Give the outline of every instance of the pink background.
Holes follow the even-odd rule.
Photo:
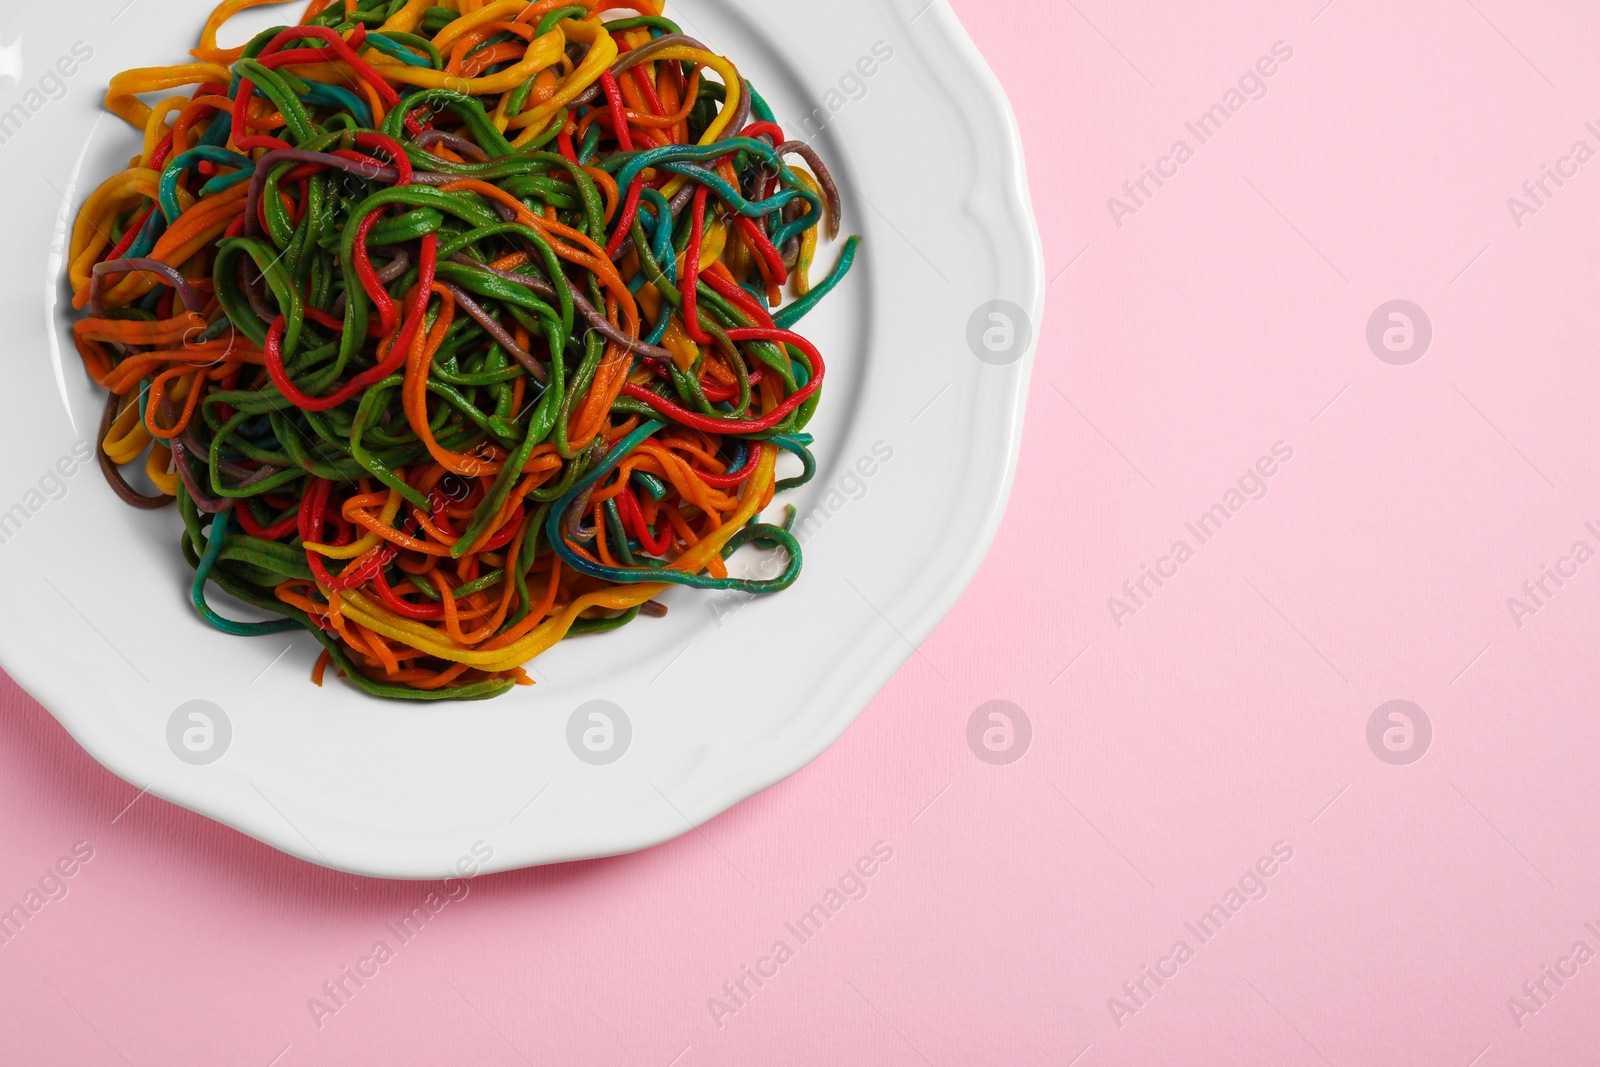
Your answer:
[[[966,597],[838,744],[803,772],[677,841],[636,856],[479,878],[320,1026],[306,1004],[437,885],[355,879],[307,865],[137,791],[93,764],[37,704],[0,682],[0,900],[16,900],[80,840],[94,857],[0,954],[6,1062],[299,1065],[364,1063],[761,1064],[1571,1064],[1596,1062],[1600,960],[1591,960],[1518,1019],[1507,1003],[1581,941],[1600,951],[1600,875],[1595,854],[1600,564],[1582,567],[1519,625],[1506,602],[1600,525],[1595,298],[1600,162],[1588,163],[1518,224],[1505,202],[1600,121],[1599,17],[1577,5],[1468,0],[1163,3],[1096,0],[955,0],[956,11],[1009,90],[1023,130],[1051,282],[1015,495],[995,547]],[[1294,453],[1216,535],[1118,626],[1106,601],[1158,559],[1278,441]],[[1423,307],[1435,336],[1421,360],[1398,367],[1377,359],[1364,337],[1372,310],[1397,297]],[[1392,698],[1416,702],[1433,726],[1427,755],[1406,767],[1381,761],[1367,743],[1368,716]],[[1020,705],[1034,733],[1021,761],[994,767],[968,749],[968,716],[994,698]],[[785,930],[879,840],[894,854],[809,944]],[[1184,130],[1280,40],[1294,53],[1206,145]],[[1293,853],[1207,944],[1187,929],[1278,844]],[[1195,154],[1118,227],[1106,202],[1181,137]],[[782,939],[794,952],[738,1012],[715,1020],[707,1002]],[[1123,992],[1182,939],[1193,953],[1162,986]],[[834,121],[879,123],[870,93]]]

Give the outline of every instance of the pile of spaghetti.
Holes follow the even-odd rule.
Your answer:
[[[484,698],[529,682],[522,666],[566,636],[609,630],[665,609],[653,600],[674,585],[769,593],[796,579],[802,555],[787,526],[758,521],[776,492],[803,483],[815,470],[804,429],[819,402],[825,362],[793,327],[851,268],[855,237],[826,277],[811,279],[820,233],[838,236],[841,200],[825,166],[805,143],[788,141],[764,102],[731,64],[660,15],[661,0],[313,0],[299,25],[266,31],[239,50],[217,46],[218,28],[256,0],[227,0],[209,17],[193,64],[127,71],[113,79],[106,106],[144,132],[143,152],[87,199],[69,253],[78,347],[91,377],[110,391],[99,442],[102,468],[118,494],[139,508],[178,503],[195,610],[215,628],[246,637],[305,627],[324,645],[313,679],[331,665],[363,691],[396,699]],[[771,579],[730,578],[724,560],[746,543],[781,551],[787,564]],[[208,586],[282,618],[234,622],[207,603]],[[155,495],[130,484],[120,469],[141,460]],[[800,476],[777,478],[779,453],[799,457]]]

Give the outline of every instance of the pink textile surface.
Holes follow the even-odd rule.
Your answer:
[[[1572,1065],[1600,1062],[1600,885],[1593,815],[1600,806],[1594,643],[1600,635],[1600,362],[1595,359],[1600,212],[1600,16],[1582,7],[1476,0],[1155,3],[1151,0],[954,0],[956,11],[1008,90],[1022,127],[1051,282],[1014,497],[989,559],[957,608],[834,747],[796,776],[673,842],[638,855],[441,884],[356,879],[305,864],[138,791],[95,765],[34,701],[0,679],[0,908],[39,892],[44,905],[0,945],[0,990],[9,1011],[0,1062],[95,1064],[1007,1064]],[[832,121],[886,123],[870,86]],[[909,241],[938,239],[874,196]]]

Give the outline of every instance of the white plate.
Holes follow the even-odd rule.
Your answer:
[[[98,0],[70,21],[37,4],[6,15],[0,101],[43,103],[0,148],[8,253],[0,264],[8,329],[0,443],[0,514],[20,503],[26,519],[0,547],[0,662],[97,760],[131,783],[312,862],[371,876],[439,878],[469,856],[485,871],[622,853],[671,839],[801,768],[833,742],[957,600],[992,538],[1007,498],[1018,448],[1035,331],[1015,313],[1010,348],[980,360],[967,340],[972,322],[1003,350],[1007,330],[982,305],[1008,300],[1036,327],[1043,304],[1042,264],[1016,128],[999,86],[942,0],[810,0],[798,15],[791,0],[676,0],[667,13],[742,69],[793,136],[809,136],[840,178],[847,230],[865,238],[856,272],[802,327],[829,358],[829,383],[816,421],[818,477],[789,496],[806,516],[805,571],[793,589],[758,601],[682,589],[669,595],[670,617],[563,643],[533,665],[539,684],[486,703],[407,705],[370,698],[332,677],[322,690],[307,681],[318,648],[308,635],[237,639],[208,629],[189,607],[175,511],[140,513],[120,503],[92,464],[58,481],[49,473],[78,441],[92,441],[102,403],[72,347],[62,251],[77,208],[98,183],[138,152],[136,133],[99,107],[106,80],[124,68],[182,61],[211,5],[208,0],[153,2],[108,24],[126,0]],[[591,699],[625,708],[632,736],[619,760],[592,766],[568,747],[568,719]],[[220,707],[232,737],[215,734],[209,765],[181,761],[169,744],[169,720],[191,700]],[[47,70],[81,38],[94,50],[56,100]],[[299,17],[299,5],[253,13],[241,26],[258,27]]]

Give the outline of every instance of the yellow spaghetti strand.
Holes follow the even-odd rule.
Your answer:
[[[534,139],[548,126],[552,118],[597,81],[618,55],[617,44],[597,18],[580,22],[564,22],[566,36],[573,40],[590,46],[586,56],[549,99],[510,120],[509,127],[525,131],[512,142],[513,147],[521,147]]]
[[[147,129],[152,109],[137,98],[141,95],[158,92],[182,86],[216,83],[227,86],[233,77],[228,69],[213,63],[204,62],[176,66],[139,68],[119,73],[112,78],[105,100],[106,108],[141,131]]]
[[[334,546],[310,542],[303,543],[305,549],[331,559],[352,559],[360,556],[376,547],[381,539],[374,531],[369,533],[347,546]],[[391,526],[404,499],[397,490],[391,489],[389,496],[380,514],[379,521],[383,526]]]

